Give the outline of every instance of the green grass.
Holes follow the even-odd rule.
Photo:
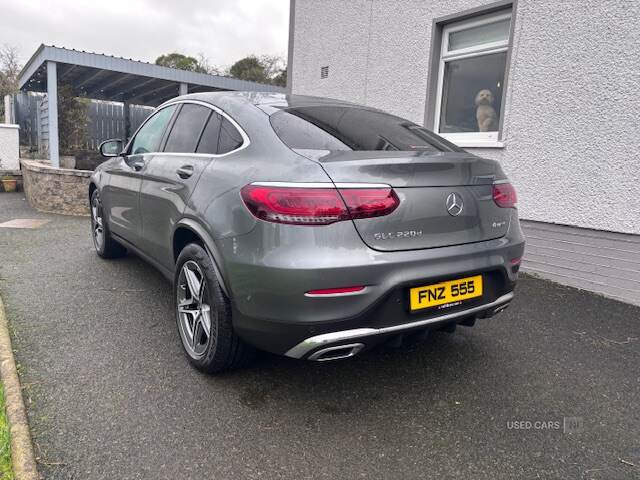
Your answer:
[[[0,382],[0,480],[13,480],[14,478],[11,461],[11,452],[9,431],[9,427],[5,409],[5,403],[4,390],[2,385]]]

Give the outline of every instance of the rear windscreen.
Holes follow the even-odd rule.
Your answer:
[[[271,124],[276,133],[286,145],[295,150],[368,151],[421,151],[434,152],[461,151],[459,148],[422,127],[407,120],[380,111],[350,106],[308,106],[284,109],[270,116]]]

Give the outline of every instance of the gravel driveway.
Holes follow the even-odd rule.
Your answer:
[[[522,278],[515,303],[503,314],[452,334],[437,333],[425,342],[405,349],[380,349],[344,362],[318,364],[265,355],[251,368],[218,377],[207,377],[191,368],[183,354],[172,315],[170,285],[155,270],[132,255],[117,261],[101,261],[92,250],[88,219],[44,214],[30,209],[21,194],[0,194],[0,222],[22,218],[50,220],[36,229],[0,229],[0,292],[6,304],[42,475],[50,479],[327,478],[448,478],[479,479],[548,478],[626,480],[640,477],[640,308],[529,277]]]

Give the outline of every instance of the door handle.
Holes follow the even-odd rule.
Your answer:
[[[188,178],[192,176],[194,172],[193,167],[192,165],[183,165],[183,166],[177,169],[176,172],[179,177],[183,179],[184,179]]]

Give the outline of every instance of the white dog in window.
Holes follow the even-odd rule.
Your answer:
[[[494,97],[491,91],[487,89],[480,90],[475,98],[475,104],[477,108],[476,113],[476,117],[479,131],[481,132],[498,131],[498,121],[496,112],[493,106],[494,101]]]

